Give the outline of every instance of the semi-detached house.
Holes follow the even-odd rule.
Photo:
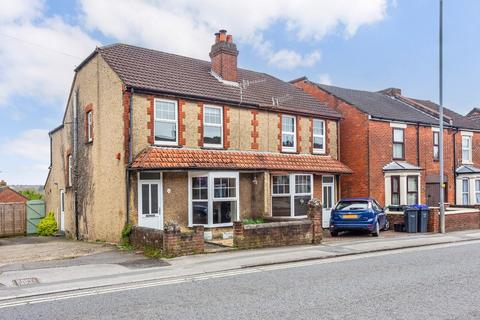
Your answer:
[[[340,160],[355,172],[341,180],[341,197],[372,196],[386,206],[425,203],[431,206],[438,206],[440,190],[439,161],[439,106],[431,101],[410,98],[403,95],[400,89],[391,88],[377,92],[364,91],[314,83],[305,78],[291,81],[297,86],[341,113],[343,117],[340,123]],[[480,204],[480,124],[445,107],[444,119],[445,201],[452,204],[465,205]]]
[[[174,220],[184,228],[202,225],[215,235],[228,235],[234,220],[264,216],[301,218],[306,216],[308,200],[314,197],[321,198],[327,211],[336,201],[342,175],[351,173],[350,169],[339,161],[338,137],[340,113],[292,85],[267,74],[236,67],[238,52],[231,35],[222,30],[215,36],[208,61],[122,44],[116,44],[98,48],[77,67],[62,124],[51,132],[51,168],[45,185],[47,209],[55,212],[59,223],[68,236],[93,240],[118,241],[125,223],[162,230],[165,222]]]

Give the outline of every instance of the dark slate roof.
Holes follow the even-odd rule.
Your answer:
[[[480,108],[474,107],[466,116],[467,118],[475,122],[480,123]]]
[[[287,112],[317,115],[334,118],[342,116],[336,111],[289,83],[264,73],[238,68],[238,82],[248,81],[249,85],[243,90],[242,97],[240,88],[222,83],[211,74],[211,62],[139,47],[123,44],[114,44],[96,49],[117,74],[127,87],[131,87],[141,90],[162,93],[235,104],[242,104],[246,106],[276,110]],[[272,99],[278,99],[278,106],[273,106]]]
[[[321,89],[355,106],[362,111],[376,118],[409,122],[429,124],[438,124],[438,120],[434,117],[418,110],[407,104],[399,101],[381,92],[374,92],[350,89],[321,84],[315,84]]]
[[[462,165],[456,169],[456,173],[459,174],[467,174],[476,173],[480,173],[480,169],[475,167],[471,165]]]
[[[384,166],[383,169],[385,171],[417,171],[423,169],[415,165],[405,162],[394,161]]]
[[[460,128],[469,129],[480,129],[480,125],[471,119],[456,112],[448,108],[444,108],[444,113],[447,117],[451,118],[453,122],[453,126]],[[426,107],[435,111],[435,112],[439,112],[439,105],[433,102],[428,100],[424,100],[409,98],[410,99],[425,106]]]

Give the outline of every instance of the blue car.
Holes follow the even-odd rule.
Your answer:
[[[361,230],[368,231],[373,236],[378,237],[381,230],[389,230],[389,223],[385,211],[374,198],[351,198],[340,200],[332,211],[330,221],[330,232],[333,237],[337,236],[340,231],[353,230]]]

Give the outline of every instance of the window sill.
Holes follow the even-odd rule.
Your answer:
[[[92,145],[93,144],[93,140],[89,141],[87,141],[86,140],[85,145]]]
[[[295,154],[299,154],[299,152],[295,150],[288,150],[282,149],[281,153],[286,153]]]
[[[205,145],[200,148],[203,150],[228,150],[226,149],[222,146],[206,145]]]
[[[229,227],[233,227],[233,221],[232,223],[216,224],[211,225],[205,224],[207,225],[201,224],[189,224],[188,227],[191,228],[199,226],[203,226],[205,228],[212,228]]]
[[[314,155],[327,155],[326,151],[317,151],[313,150],[312,153]]]
[[[174,144],[157,143],[154,143],[153,146],[162,147],[167,147],[180,148],[184,146],[178,145],[178,143]]]

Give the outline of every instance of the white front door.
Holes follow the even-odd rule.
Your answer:
[[[61,231],[65,231],[65,193],[63,189],[61,190],[60,191],[60,229]]]
[[[323,201],[322,220],[322,228],[329,228],[329,224],[330,220],[332,207],[335,205],[335,191],[334,176],[322,176],[322,187],[323,191],[322,196]]]
[[[144,173],[139,173],[138,192],[138,224],[140,227],[144,227],[156,229],[163,229],[162,196],[162,188],[161,173],[155,172],[146,172]]]

